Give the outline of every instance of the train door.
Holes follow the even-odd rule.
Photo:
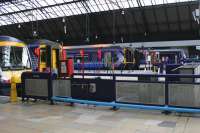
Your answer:
[[[39,64],[39,71],[42,72],[46,71],[49,72],[53,70],[57,70],[58,66],[59,55],[59,51],[58,49],[54,49],[47,45],[48,46],[40,46],[40,54],[38,55],[40,55],[39,59],[40,57]]]

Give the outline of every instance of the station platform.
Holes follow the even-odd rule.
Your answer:
[[[12,133],[13,131],[16,133],[74,133],[139,133],[198,133],[200,129],[199,125],[200,121],[200,118],[198,114],[175,114],[175,113],[168,115],[161,114],[160,111],[129,110],[122,109],[115,111],[102,107],[96,107],[84,105],[76,105],[72,107],[68,106],[64,106],[60,103],[52,106],[40,101],[36,103],[29,102],[31,103],[17,104],[14,105],[9,103],[4,104],[0,104],[0,128],[2,133]]]

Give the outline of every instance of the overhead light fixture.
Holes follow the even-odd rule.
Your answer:
[[[37,37],[38,35],[37,36],[37,31],[33,31],[33,37]]]
[[[123,43],[124,42],[124,38],[122,36],[121,38],[121,42]]]
[[[21,25],[19,23],[18,26],[19,30],[21,27]]]
[[[198,9],[194,9],[196,10],[192,12],[193,17],[195,21],[199,24],[200,24],[200,10]]]
[[[86,37],[86,42],[89,42],[90,41],[89,37]]]
[[[98,39],[98,35],[97,36],[96,34],[95,39]]]
[[[62,20],[63,24],[64,23],[66,22],[64,17]]]
[[[125,13],[124,9],[123,11],[122,9],[121,14],[124,15]]]
[[[64,34],[68,33],[67,32],[67,28],[65,24],[64,29]]]

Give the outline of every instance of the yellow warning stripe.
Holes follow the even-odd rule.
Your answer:
[[[10,46],[23,47],[25,46],[25,44],[21,42],[20,43],[18,42],[4,41],[0,41],[0,46]]]

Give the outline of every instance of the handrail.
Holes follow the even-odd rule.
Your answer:
[[[132,77],[162,77],[171,78],[169,77],[173,78],[171,77],[187,78],[200,78],[200,75],[190,74],[125,74],[121,73],[123,74],[108,73],[83,73],[85,74],[79,73],[74,73],[74,75],[81,76],[117,76]]]

